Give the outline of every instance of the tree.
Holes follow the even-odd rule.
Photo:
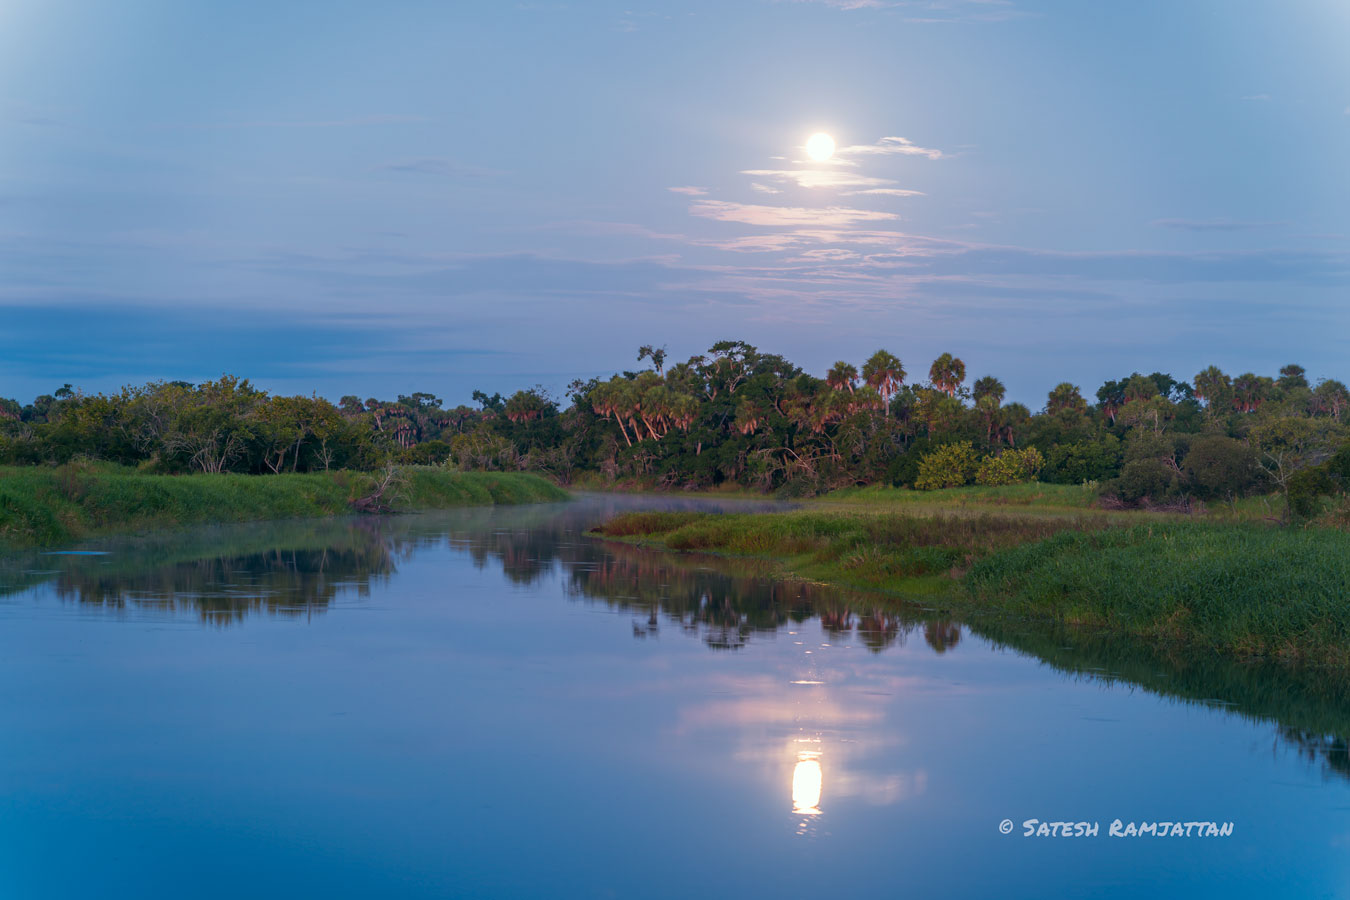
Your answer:
[[[863,364],[862,375],[864,382],[878,392],[886,409],[886,415],[890,414],[890,403],[898,388],[903,384],[906,374],[899,358],[884,350],[878,350]]]
[[[993,376],[984,376],[975,382],[973,392],[976,407],[984,418],[986,429],[986,445],[992,441],[996,421],[999,417],[1001,403],[1005,395],[1005,387],[1002,382]]]
[[[1289,364],[1280,368],[1279,373],[1280,377],[1276,383],[1282,390],[1289,390],[1297,388],[1305,388],[1309,386],[1306,377],[1306,370],[1302,366],[1295,364]]]
[[[1345,431],[1337,424],[1308,418],[1285,416],[1260,423],[1252,429],[1251,440],[1258,455],[1257,460],[1266,477],[1288,498],[1290,480],[1301,471],[1330,457],[1336,444],[1345,440]]]
[[[667,357],[667,350],[665,346],[655,349],[653,345],[641,345],[637,358],[639,362],[650,357],[654,368],[657,373],[662,374],[665,360]]]
[[[552,403],[540,388],[516,391],[506,402],[503,411],[506,418],[513,423],[529,422],[540,418]]]
[[[1231,409],[1233,401],[1232,380],[1216,366],[1211,365],[1195,376],[1194,395],[1196,399],[1205,401],[1208,411],[1213,414]]]
[[[1312,393],[1312,410],[1315,414],[1330,415],[1334,421],[1339,422],[1343,411],[1350,405],[1350,393],[1342,382],[1335,380],[1321,380]]]
[[[1111,423],[1115,425],[1117,412],[1125,402],[1125,382],[1108,381],[1099,388],[1096,394],[1101,411],[1108,417]]]
[[[1255,453],[1247,443],[1218,434],[1205,434],[1192,439],[1181,466],[1195,492],[1203,498],[1229,498],[1242,495],[1255,485],[1260,476]]]
[[[1061,382],[1048,393],[1046,412],[1054,416],[1067,413],[1080,414],[1086,413],[1087,404],[1080,391],[1079,387],[1069,382]]]
[[[843,361],[838,361],[828,371],[826,381],[833,390],[846,390],[850,392],[855,390],[858,377],[858,370],[853,365]]]
[[[964,362],[951,354],[944,352],[934,362],[930,368],[930,381],[935,388],[950,396],[954,397],[965,379],[966,369]]]
[[[1271,379],[1250,373],[1245,373],[1233,379],[1233,392],[1235,405],[1239,412],[1249,413],[1259,409],[1268,397],[1273,383]]]
[[[982,377],[976,380],[973,387],[972,396],[977,403],[982,399],[988,397],[994,400],[996,406],[1001,404],[1006,394],[1005,385],[998,379],[992,375]]]
[[[1030,410],[1023,404],[1015,402],[1001,408],[998,420],[997,433],[999,440],[1007,442],[1010,447],[1015,447],[1018,433],[1031,418]]]

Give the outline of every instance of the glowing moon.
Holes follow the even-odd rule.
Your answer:
[[[835,151],[835,142],[830,135],[822,132],[812,135],[806,142],[805,149],[812,160],[820,162],[829,159]]]

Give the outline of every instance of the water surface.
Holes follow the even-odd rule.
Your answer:
[[[0,558],[0,897],[938,897],[1350,897],[1350,705],[1326,680],[1211,660],[1179,660],[1098,637],[1010,628],[991,634],[872,598],[766,579],[756,566],[664,555],[593,541],[581,532],[617,508],[665,501],[591,496],[571,504],[470,510],[422,516],[261,524],[104,541],[78,548],[103,555],[25,555]],[[1109,838],[1111,820],[1233,822],[1230,837]],[[1023,820],[1099,822],[1097,838],[1023,838]]]

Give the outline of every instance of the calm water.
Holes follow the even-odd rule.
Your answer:
[[[654,501],[591,497],[568,505],[460,512],[385,520],[277,523],[94,544],[104,555],[31,555],[0,560],[0,897],[941,897],[1350,897],[1350,705],[1316,679],[1219,663],[1187,664],[1080,636],[1009,632],[994,636],[852,596],[762,580],[752,569],[597,544],[580,533],[611,510]],[[1230,837],[1111,838],[1115,820],[1233,822]],[[1023,838],[1023,820],[1099,822],[1099,837]]]

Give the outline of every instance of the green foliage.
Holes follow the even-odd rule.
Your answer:
[[[1125,463],[1119,476],[1104,486],[1103,493],[1114,496],[1127,503],[1135,503],[1147,499],[1155,500],[1180,494],[1184,484],[1178,471],[1161,460],[1152,458],[1133,459]]]
[[[720,341],[703,353],[678,362],[654,342],[636,354],[650,368],[573,382],[562,405],[539,385],[507,394],[473,391],[474,406],[446,407],[438,395],[420,390],[391,401],[345,394],[336,406],[319,397],[271,395],[232,375],[207,383],[157,382],[111,394],[86,395],[66,385],[25,405],[0,398],[0,464],[61,464],[80,457],[115,462],[149,473],[301,473],[338,469],[381,470],[386,463],[447,464],[466,471],[539,471],[566,483],[574,478],[662,489],[740,487],[804,497],[861,484],[916,485],[923,460],[939,446],[968,443],[977,459],[1035,446],[1045,461],[1038,478],[1059,484],[1103,483],[1120,503],[1160,497],[1226,498],[1263,490],[1286,490],[1295,472],[1318,463],[1350,435],[1339,420],[1350,405],[1350,392],[1338,381],[1319,380],[1313,388],[1300,366],[1284,366],[1278,380],[1250,372],[1233,379],[1212,366],[1196,375],[1195,388],[1164,373],[1133,374],[1097,389],[1094,407],[1075,383],[1063,380],[1048,393],[1042,413],[1006,399],[1005,385],[994,375],[981,375],[967,390],[965,363],[947,352],[932,363],[927,384],[907,385],[900,357],[881,349],[862,362],[839,360],[820,378],[742,341]],[[979,470],[932,468],[924,486],[957,484]],[[1238,443],[1253,449],[1264,480],[1250,480]],[[1192,456],[1188,444],[1204,435],[1228,440],[1198,443]],[[984,478],[1009,479],[991,463]]]
[[[923,456],[919,463],[915,487],[921,490],[930,490],[968,485],[976,473],[978,462],[974,447],[968,442],[943,445]]]
[[[1206,434],[1192,439],[1182,463],[1182,469],[1191,489],[1202,499],[1227,498],[1244,495],[1260,484],[1260,471],[1255,453],[1247,443],[1218,434]]]
[[[1096,439],[1053,445],[1046,454],[1046,463],[1041,473],[1041,479],[1049,483],[1062,484],[1080,484],[1090,481],[1102,482],[1113,478],[1119,474],[1122,463],[1123,450],[1121,441],[1114,435],[1106,433]]]
[[[1001,454],[988,456],[980,463],[975,479],[978,484],[993,486],[1033,482],[1044,464],[1044,457],[1035,447],[1019,450],[1005,450]]]
[[[1343,601],[1350,592],[1350,535],[1327,529],[1280,529],[1251,525],[1212,525],[1188,522],[1155,523],[1127,528],[1114,528],[1089,533],[1071,532],[1009,550],[975,563],[966,580],[978,601],[997,605],[1005,614],[1101,626],[1161,642],[1176,642],[1245,657],[1272,657],[1315,664],[1350,665],[1350,606]]]
[[[203,522],[230,522],[339,515],[351,512],[353,501],[372,492],[375,480],[370,475],[345,471],[257,476],[235,474],[170,476],[145,474],[107,463],[76,462],[57,467],[0,467],[0,545],[56,545],[108,530],[133,530]],[[403,472],[405,478],[397,506],[408,509],[437,508],[484,503],[516,503],[565,499],[566,493],[535,475],[456,473],[437,468],[410,467]]]

